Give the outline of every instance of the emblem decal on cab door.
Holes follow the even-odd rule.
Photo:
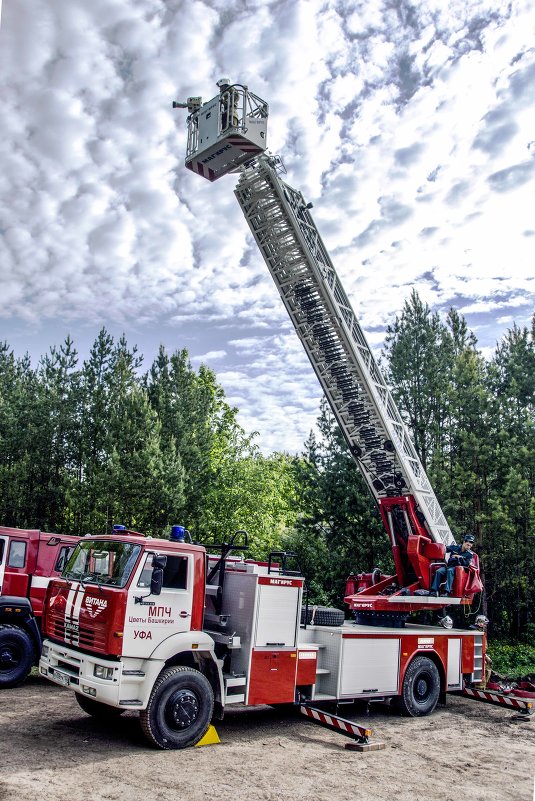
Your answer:
[[[94,618],[107,607],[107,600],[94,597],[85,597],[85,605],[88,612],[91,618]]]

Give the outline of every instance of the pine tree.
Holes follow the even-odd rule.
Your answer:
[[[61,532],[67,529],[65,515],[66,499],[72,486],[79,447],[80,417],[80,374],[78,368],[78,356],[70,336],[58,348],[54,346],[42,357],[38,366],[34,405],[31,422],[34,429],[33,457],[30,469],[31,495],[29,499],[33,524],[40,528]]]
[[[307,450],[295,466],[300,513],[296,523],[295,534],[287,538],[287,545],[297,552],[311,586],[313,600],[341,606],[347,576],[353,572],[364,572],[378,565],[385,571],[392,570],[389,545],[374,502],[328,406],[323,399],[318,420],[319,441],[312,433],[306,444]]]
[[[17,359],[7,343],[0,343],[0,519],[5,525],[18,526],[34,525],[28,503],[33,494],[31,479],[32,458],[30,453],[35,444],[33,436],[33,423],[37,377],[27,354],[22,359]]]
[[[423,303],[414,289],[409,300],[405,304],[401,314],[387,330],[384,349],[387,362],[387,377],[395,400],[410,429],[411,436],[425,471],[434,451],[443,447],[442,421],[444,417],[448,382],[451,366],[451,355],[446,336],[446,328],[440,321],[438,314],[432,314],[428,305]]]
[[[489,385],[493,393],[495,407],[493,437],[495,460],[492,507],[496,530],[493,548],[487,559],[492,567],[492,586],[499,602],[500,616],[496,628],[514,639],[531,637],[535,629],[533,614],[533,583],[530,579],[535,567],[534,551],[535,533],[535,315],[530,330],[513,326],[498,345],[489,369]]]

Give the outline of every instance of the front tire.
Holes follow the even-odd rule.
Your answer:
[[[396,704],[403,715],[413,717],[424,716],[433,711],[437,704],[440,693],[440,678],[438,668],[432,660],[423,656],[417,656],[409,665],[404,676],[401,695],[396,700]]]
[[[207,678],[199,671],[186,667],[179,666],[164,669],[155,683],[146,709],[140,712],[140,719],[142,730],[150,742],[161,749],[179,749],[194,745],[202,738],[208,729],[213,712],[214,704],[213,690]]]
[[[0,688],[12,688],[22,683],[30,673],[35,660],[35,652],[32,640],[28,633],[23,629],[9,624],[0,625]]]
[[[122,715],[125,710],[121,708],[113,707],[95,700],[79,693],[75,693],[75,698],[82,710],[96,719],[103,721],[109,721],[117,718]]]

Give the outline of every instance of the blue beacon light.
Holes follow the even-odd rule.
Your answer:
[[[174,525],[171,527],[170,540],[180,542],[185,542],[185,527],[178,525]]]

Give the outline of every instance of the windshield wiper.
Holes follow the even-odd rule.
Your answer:
[[[80,579],[82,585],[85,589],[86,584],[91,583],[95,583],[98,588],[100,593],[103,594],[102,586],[98,578],[99,574],[95,573],[89,573]]]
[[[64,571],[61,577],[63,578],[70,579],[78,581],[82,581],[82,577],[81,579],[82,574],[80,573],[76,573],[73,571]]]

